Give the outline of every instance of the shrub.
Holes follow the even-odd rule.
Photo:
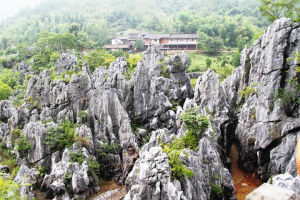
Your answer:
[[[25,136],[21,135],[15,142],[15,146],[16,146],[18,151],[19,151],[22,156],[25,156],[30,148],[31,148],[31,145],[27,140]]]
[[[107,154],[111,154],[118,155],[120,154],[122,147],[118,144],[112,143],[110,144],[106,142],[102,141],[100,142],[99,143],[99,147],[96,151],[98,155],[100,158],[104,158]]]
[[[37,166],[37,167],[40,177],[44,177],[46,174],[46,169],[45,168],[41,166]]]
[[[82,123],[83,123],[87,122],[88,118],[88,114],[84,111],[82,110],[78,113],[78,117]]]
[[[95,173],[96,174],[100,174],[100,164],[96,161],[90,158],[89,158],[87,162],[88,164],[88,169],[89,167],[88,172],[91,176],[92,175]]]
[[[163,76],[165,78],[170,78],[170,74],[168,72],[168,67],[166,65],[162,65],[162,70],[161,68],[160,76]]]
[[[243,98],[247,98],[251,96],[252,94],[256,94],[256,88],[254,88],[258,85],[257,83],[253,83],[249,86],[244,86],[243,89],[238,91],[240,93],[240,97]]]
[[[0,79],[0,100],[7,100],[12,93],[12,90],[7,84],[3,83]]]
[[[52,150],[61,150],[67,147],[70,147],[74,142],[75,132],[76,124],[74,124],[69,121],[65,121],[57,127],[49,129],[48,132],[48,136],[46,140],[45,145],[49,145],[50,146]]]
[[[210,198],[212,200],[217,200],[222,199],[223,190],[222,189],[220,185],[211,185],[211,189]]]
[[[72,186],[72,182],[71,184],[72,181],[72,177],[74,175],[70,172],[67,172],[64,177],[63,181],[66,187],[68,188]]]
[[[21,199],[19,193],[19,185],[17,183],[10,179],[6,178],[5,177],[0,175],[0,195],[1,199],[8,200],[19,200]]]
[[[171,145],[163,145],[163,152],[167,154],[169,158],[169,163],[171,166],[172,174],[172,178],[182,179],[185,175],[189,177],[189,178],[193,176],[194,175],[193,171],[187,168],[186,165],[183,164],[183,160],[182,160],[179,158],[181,153],[184,152],[180,149],[177,149],[175,148]]]
[[[72,162],[76,162],[80,164],[82,164],[85,159],[83,154],[82,152],[78,152],[70,151],[69,155],[70,159]]]
[[[206,61],[206,67],[209,68],[211,67],[212,61],[210,58],[207,58]]]
[[[200,114],[199,108],[193,108],[186,110],[182,115],[181,113],[180,118],[184,124],[184,125],[188,131],[189,132],[190,132],[194,135],[199,135],[197,136],[201,137],[205,130],[208,128],[209,124],[209,119],[205,116]]]
[[[130,80],[132,73],[134,72],[137,65],[140,60],[141,62],[142,57],[141,54],[131,54],[127,60],[127,69],[125,75],[126,79],[129,80]]]
[[[91,52],[83,57],[84,61],[88,64],[92,72],[96,70],[95,69],[99,67],[99,66],[103,66],[108,67],[111,63],[115,61],[115,57],[112,55],[108,53],[104,50],[99,49]]]
[[[199,141],[202,135],[208,127],[209,123],[209,119],[205,116],[201,116],[199,110],[195,107],[185,111],[180,117],[183,122],[188,132],[182,137],[173,139],[172,144],[161,144],[163,152],[165,152],[168,156],[172,171],[172,177],[175,178],[182,179],[185,175],[189,177],[193,177],[193,172],[189,169],[183,164],[183,160],[180,159],[180,155],[185,153],[184,149],[197,150]]]

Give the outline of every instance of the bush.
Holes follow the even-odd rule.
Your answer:
[[[222,189],[220,185],[211,185],[211,189],[210,198],[212,200],[217,200],[222,199],[223,190]]]
[[[249,86],[244,86],[243,89],[238,91],[240,93],[240,97],[243,98],[247,98],[251,96],[252,94],[256,94],[256,91],[255,86],[259,85],[257,83],[253,83]]]
[[[102,66],[108,67],[114,60],[115,62],[115,57],[112,55],[108,53],[104,50],[99,49],[91,52],[85,56],[83,57],[84,61],[88,64],[92,72],[99,67]]]
[[[208,128],[209,124],[209,119],[205,116],[200,114],[199,108],[193,108],[186,110],[182,115],[181,113],[180,118],[184,124],[184,125],[187,129],[189,133],[190,132],[194,135],[199,135],[197,136],[201,137],[205,130]]]
[[[31,144],[27,141],[26,137],[22,135],[23,136],[21,136],[15,141],[15,145],[22,156],[25,156],[30,148],[31,148]]]
[[[67,172],[64,177],[63,181],[66,187],[68,188],[72,186],[72,178],[73,174],[71,172]]]
[[[78,118],[80,119],[81,123],[83,123],[87,122],[88,118],[88,114],[84,111],[82,109],[78,114]]]
[[[168,156],[172,171],[172,177],[175,178],[182,179],[185,175],[189,177],[193,177],[193,172],[189,169],[183,164],[183,160],[180,159],[180,154],[185,153],[184,150],[185,149],[197,150],[199,141],[202,135],[208,127],[209,123],[209,119],[205,116],[201,116],[199,110],[196,108],[192,108],[184,112],[180,117],[183,122],[188,132],[182,137],[173,139],[172,144],[161,144],[163,152],[165,152]]]
[[[61,150],[67,147],[69,147],[74,143],[75,133],[76,124],[74,124],[69,121],[65,121],[57,127],[49,129],[48,132],[48,136],[46,140],[45,145],[49,145],[50,146],[52,150],[56,151],[57,150]]]
[[[163,145],[163,152],[167,154],[169,158],[169,163],[171,166],[172,174],[172,178],[181,179],[186,175],[187,176],[190,178],[191,177],[194,175],[193,171],[187,168],[186,165],[183,164],[183,160],[182,160],[179,158],[181,153],[184,152],[180,149],[177,149],[175,148],[171,145]]]
[[[12,93],[12,90],[7,84],[3,83],[0,79],[0,100],[7,100]]]
[[[143,59],[142,58],[141,54],[130,54],[128,59],[127,60],[127,69],[125,75],[126,79],[130,81],[131,75],[135,70],[136,67],[138,63],[139,62]]]
[[[106,142],[102,141],[100,142],[99,143],[99,147],[96,151],[98,155],[100,158],[104,158],[107,154],[111,154],[118,155],[120,154],[122,148],[121,147],[119,144],[113,143],[110,144]]]
[[[21,199],[19,193],[19,185],[17,183],[10,179],[3,177],[5,176],[0,175],[0,195],[1,199],[6,200],[19,200]]]

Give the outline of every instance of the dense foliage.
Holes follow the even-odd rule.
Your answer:
[[[46,140],[45,144],[50,146],[52,150],[60,150],[66,148],[64,147],[69,147],[74,143],[75,133],[76,124],[74,124],[69,121],[65,121],[57,127],[49,129],[48,132],[48,136]]]
[[[9,178],[3,177],[5,176],[0,175],[0,199],[3,200],[17,200],[21,199],[20,195],[19,194],[19,185],[15,182]]]
[[[108,1],[104,0],[89,0],[85,1],[75,0],[46,0],[39,5],[36,9],[26,9],[18,15],[0,24],[0,50],[5,50],[3,54],[10,54],[16,51],[12,45],[16,46],[23,43],[30,45],[37,41],[40,33],[47,32],[53,33],[46,35],[47,41],[54,35],[53,43],[43,43],[60,50],[60,46],[56,46],[58,39],[80,49],[91,48],[109,43],[111,38],[115,35],[119,35],[126,34],[133,31],[154,32],[199,33],[205,40],[205,44],[200,43],[201,47],[210,50],[217,50],[223,46],[234,47],[236,46],[238,36],[245,38],[245,42],[250,41],[258,28],[266,24],[259,15],[257,0],[248,1],[244,0],[237,1],[233,0],[214,1],[198,0],[180,1],[176,0],[160,1],[156,0],[152,1],[140,0],[123,1],[119,0]],[[141,42],[138,40],[135,46],[138,50],[141,46]],[[63,34],[56,38],[55,34]],[[43,40],[39,39],[42,44]]]
[[[299,0],[260,0],[261,4],[261,5],[259,9],[262,13],[262,15],[272,22],[273,21],[280,17],[286,17],[290,18],[294,21],[300,21],[300,7]]]

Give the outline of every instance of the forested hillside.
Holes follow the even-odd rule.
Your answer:
[[[105,0],[48,0],[43,2],[34,9],[25,9],[16,16],[0,24],[0,49],[4,50],[11,45],[16,45],[23,42],[31,44],[38,38],[38,33],[46,31],[47,32],[64,33],[69,31],[71,23],[78,26],[81,38],[87,42],[89,41],[90,46],[104,45],[115,35],[121,35],[132,31],[153,32],[169,32],[192,33],[199,33],[206,41],[212,38],[216,39],[216,45],[219,49],[223,44],[227,47],[237,47],[237,41],[230,41],[234,38],[241,37],[247,42],[250,41],[258,30],[266,24],[261,18],[259,13],[257,0],[214,0],[210,1],[202,0],[171,0],[159,1],[135,0],[129,1],[115,0],[111,1]],[[210,40],[207,46],[212,46]]]

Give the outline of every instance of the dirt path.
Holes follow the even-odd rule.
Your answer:
[[[238,166],[237,159],[238,161],[238,153],[237,146],[233,144],[231,148],[230,159],[231,157],[232,165],[232,175],[236,191],[236,195],[238,200],[244,200],[248,194],[261,185],[262,183],[258,178],[257,180],[254,173],[247,173],[240,169]]]
[[[108,181],[100,180],[100,192],[96,194],[89,198],[91,200],[121,200],[125,197],[126,193],[126,191],[125,186],[121,186],[116,183],[113,181]]]

